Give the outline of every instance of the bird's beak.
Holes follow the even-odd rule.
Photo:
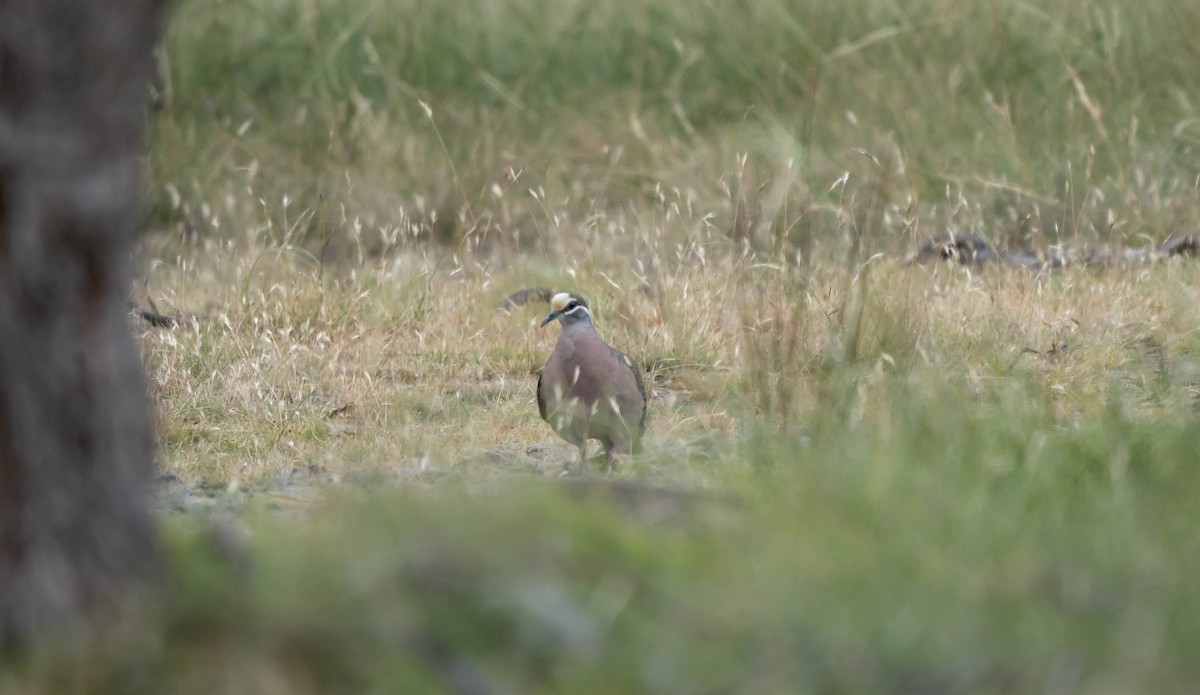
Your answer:
[[[545,318],[541,323],[541,327],[543,327],[555,320],[562,314],[558,311],[551,311]]]

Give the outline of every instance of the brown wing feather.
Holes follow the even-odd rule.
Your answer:
[[[553,290],[546,288],[524,288],[513,293],[504,298],[498,305],[498,308],[509,312],[516,307],[529,303],[531,301],[536,301],[544,303],[548,303],[553,295]]]
[[[534,301],[548,304],[557,291],[549,288],[523,288],[507,296],[498,303],[497,309],[510,313],[514,309]],[[573,295],[583,306],[588,307],[588,302],[583,296]]]

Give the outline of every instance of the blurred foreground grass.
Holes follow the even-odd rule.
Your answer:
[[[158,408],[162,467],[189,485],[232,490],[313,466],[345,482],[298,506],[256,496],[236,512],[165,513],[168,577],[160,595],[107,618],[93,637],[44,644],[0,670],[0,691],[225,692],[1063,692],[1186,692],[1199,676],[1192,648],[1200,636],[1195,517],[1200,280],[1193,262],[1047,273],[906,266],[899,260],[915,242],[954,230],[981,234],[1013,246],[1148,244],[1198,229],[1200,8],[1168,0],[1138,3],[777,2],[735,6],[657,2],[224,0],[177,5],[163,50],[162,110],[154,112],[139,297],[195,318],[171,330],[147,329],[141,339]],[[560,480],[553,435],[537,416],[533,383],[556,334],[535,328],[541,306],[497,315],[499,298],[533,284],[579,290],[592,299],[601,335],[647,365],[652,394],[646,452],[609,479]]]
[[[308,515],[256,515],[217,530],[193,520],[168,522],[170,577],[163,599],[108,624],[102,638],[76,648],[46,648],[0,681],[4,689],[133,692],[327,692],[331,691],[576,692],[850,691],[869,692],[1187,691],[1196,676],[1194,649],[1200,618],[1194,581],[1200,554],[1189,513],[1197,480],[1194,433],[1182,426],[1136,423],[1115,413],[1077,430],[1047,431],[1039,407],[1012,404],[1006,421],[948,405],[971,394],[944,392],[930,398],[907,397],[904,411],[801,443],[787,438],[748,439],[738,453],[755,469],[715,494],[688,494],[612,481],[507,483],[483,495],[452,484],[429,490],[364,493]]]

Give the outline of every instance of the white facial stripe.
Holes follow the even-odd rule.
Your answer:
[[[569,310],[562,313],[565,315],[580,315],[580,313],[585,314],[590,316],[587,308],[581,304],[579,304]]]

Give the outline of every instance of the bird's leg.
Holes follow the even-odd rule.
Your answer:
[[[585,474],[587,469],[586,446],[586,440],[578,446],[580,455],[578,468],[575,474],[581,476]]]
[[[605,464],[604,466],[606,474],[610,475],[615,472],[616,464],[616,446],[610,446],[606,448],[605,455]]]
[[[578,448],[580,454],[578,475],[585,475],[587,471],[587,458],[586,454],[587,444],[589,438],[588,433],[590,429],[591,419],[591,413],[587,413],[581,429]]]

